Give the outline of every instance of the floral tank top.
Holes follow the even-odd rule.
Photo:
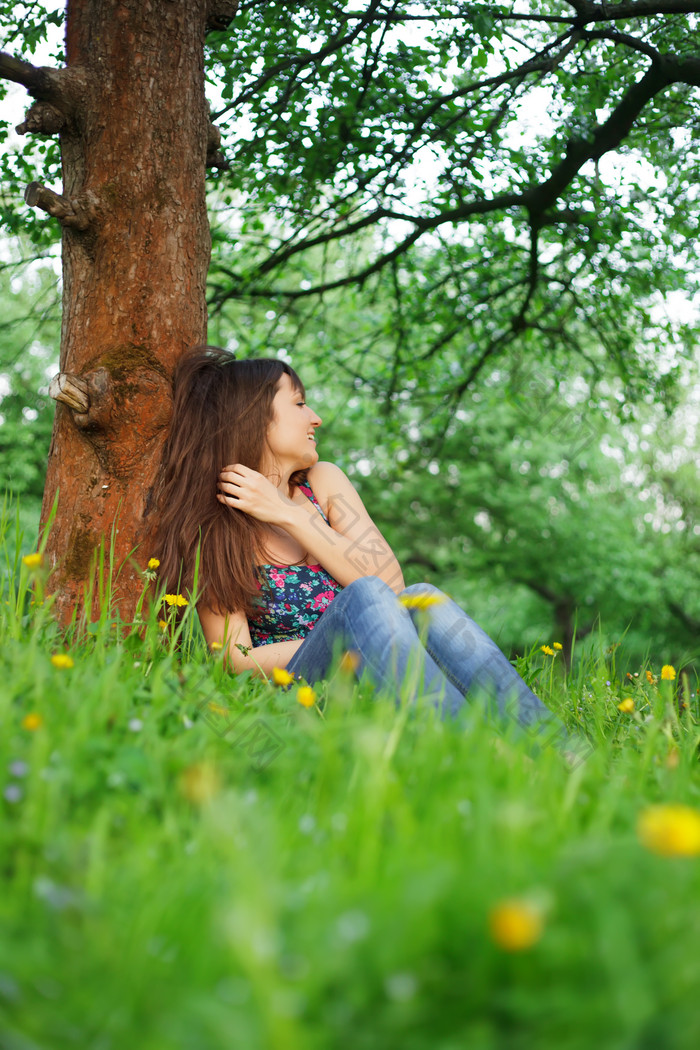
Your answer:
[[[342,589],[341,585],[318,564],[281,565],[264,564],[255,566],[261,592],[258,601],[258,610],[254,617],[249,619],[251,639],[254,646],[304,637],[313,627],[317,620],[333,599]],[[314,505],[330,527],[328,519],[323,512],[308,484],[298,484],[299,488]]]

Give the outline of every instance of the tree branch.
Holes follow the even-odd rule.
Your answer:
[[[221,149],[221,132],[215,125],[210,122],[208,127],[206,157],[206,167],[212,167],[220,169],[230,168],[230,165],[224,153]]]
[[[15,130],[19,134],[25,134],[30,133],[44,135],[53,135],[59,132],[67,123],[67,115],[49,101],[37,101],[26,112],[24,122],[16,126]]]
[[[617,147],[629,133],[637,117],[652,98],[671,83],[679,79],[680,67],[689,61],[663,57],[658,61],[654,62],[643,78],[630,87],[608,119],[596,128],[590,140],[572,139],[567,143],[565,157],[544,183],[527,191],[523,196],[523,202],[528,209],[532,221],[537,222],[539,216],[555,203],[583,165],[590,160],[597,160],[607,152]],[[700,62],[695,61],[700,75]]]
[[[611,4],[605,3],[596,3],[591,0],[568,0],[571,7],[576,11],[578,24],[583,26],[592,22],[606,22],[618,20],[627,20],[657,15],[696,13],[700,11],[698,0],[622,0],[622,2]]]
[[[227,29],[232,21],[238,9],[238,0],[210,0],[208,5],[206,17],[205,32],[220,31]]]
[[[22,84],[33,97],[49,99],[53,98],[54,84],[52,75],[59,71],[45,67],[36,67],[25,61],[12,56],[4,52],[0,52],[0,79]]]
[[[538,240],[539,226],[533,225],[530,230],[530,242],[529,263],[527,285],[527,291],[517,316],[512,320],[512,328],[514,332],[520,332],[525,329],[527,312],[535,292],[538,283],[539,271]]]
[[[81,377],[68,373],[57,373],[52,379],[49,385],[49,396],[58,402],[65,404],[72,409],[82,414],[87,413],[90,405],[88,382]]]
[[[74,228],[79,231],[86,231],[95,220],[98,208],[98,201],[94,194],[88,193],[69,199],[58,194],[37,182],[32,182],[27,186],[24,196],[26,203],[33,207],[38,207],[59,220],[62,226]]]
[[[645,41],[639,39],[629,34],[608,30],[583,30],[581,33],[582,39],[589,41],[604,39],[621,44],[646,55],[654,61],[659,61],[661,56],[657,49],[650,45]]]
[[[566,144],[563,158],[544,181],[525,188],[487,198],[460,201],[458,205],[430,215],[413,215],[399,212],[385,206],[376,207],[371,213],[351,222],[336,221],[323,232],[304,240],[288,241],[274,252],[247,279],[246,294],[255,294],[253,282],[274,270],[294,256],[313,247],[339,240],[385,219],[397,219],[411,224],[415,229],[392,250],[384,253],[359,272],[336,280],[321,282],[307,289],[271,291],[267,288],[263,294],[295,299],[363,282],[395,259],[424,234],[444,226],[519,207],[526,208],[531,226],[535,229],[561,221],[587,223],[591,220],[565,208],[559,214],[553,209],[584,164],[618,147],[628,135],[643,109],[653,98],[672,83],[700,84],[700,58],[658,54],[644,46],[639,48],[653,60],[646,73],[628,88],[607,120],[596,126],[589,138],[571,138]],[[480,84],[470,84],[429,106],[422,116],[425,120],[440,104],[488,84],[500,83],[552,68],[572,46],[571,38],[559,52],[525,63],[516,70],[488,79]],[[693,0],[693,5],[680,6],[673,0],[654,6],[663,12],[700,9],[700,0]],[[650,13],[652,5],[640,2],[634,4],[623,3],[615,6],[614,11],[624,8],[637,14]],[[601,7],[584,1],[579,7],[588,17],[601,12]],[[606,34],[620,43],[632,46],[626,34]]]
[[[51,67],[36,67],[25,61],[0,51],[0,79],[18,83],[25,87],[30,95],[37,100],[28,110],[24,122],[16,127],[18,134],[33,133],[52,135],[59,131],[79,111],[89,84],[88,73],[80,67],[56,69]]]
[[[360,33],[364,27],[372,21],[375,11],[381,6],[381,0],[372,0],[359,25],[350,32],[342,36],[333,37],[330,41],[316,52],[309,52],[303,55],[295,55],[287,57],[262,73],[255,82],[245,89],[230,103],[212,116],[212,120],[217,120],[230,111],[240,106],[249,100],[260,88],[264,86],[279,73],[294,67],[302,68],[308,65],[318,63],[344,46],[351,43]]]

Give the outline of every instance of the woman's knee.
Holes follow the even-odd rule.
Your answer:
[[[395,592],[382,580],[375,576],[367,576],[358,579],[349,584],[331,604],[331,610],[335,605],[337,613],[341,613],[351,622],[361,621],[366,624],[371,624],[374,631],[382,636],[386,633],[393,635],[403,630],[412,631],[411,619]]]
[[[412,596],[421,595],[426,595],[446,597],[440,589],[427,582],[418,582],[420,583],[411,584],[402,591],[402,595],[408,595]]]
[[[353,595],[365,600],[385,600],[388,598],[396,598],[395,594],[389,586],[380,578],[376,576],[365,576],[355,580],[345,587],[341,593]]]

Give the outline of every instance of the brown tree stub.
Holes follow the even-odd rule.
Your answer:
[[[89,405],[88,382],[80,377],[59,372],[51,381],[49,385],[49,395],[55,400],[79,412],[84,413],[88,411]]]
[[[44,135],[54,135],[64,127],[68,119],[65,113],[51,102],[37,101],[27,111],[24,122],[16,126],[15,130],[19,134],[25,134],[30,133]]]
[[[70,120],[60,129],[64,201],[99,201],[96,218],[83,230],[63,224],[63,322],[60,370],[87,383],[88,403],[84,412],[59,404],[51,446],[43,512],[45,521],[58,489],[58,511],[46,551],[54,571],[58,612],[67,620],[88,578],[93,548],[113,535],[115,565],[126,562],[119,578],[119,592],[126,600],[121,613],[127,617],[142,586],[138,570],[126,561],[135,546],[139,565],[147,562],[151,493],[171,409],[170,374],[185,349],[206,340],[205,285],[210,246],[205,204],[205,163],[210,122],[204,94],[203,49],[208,0],[166,3],[148,0],[68,0],[66,33]]]
[[[207,167],[224,168],[229,166],[225,155],[221,149],[221,131],[211,122],[208,128],[206,163]]]
[[[96,219],[99,209],[99,202],[94,194],[87,192],[73,198],[68,199],[37,182],[33,182],[27,185],[24,196],[26,203],[33,207],[38,207],[57,219],[65,227],[70,227],[82,232],[87,230]]]
[[[229,26],[235,15],[239,5],[238,0],[209,0],[207,7],[207,15],[205,28],[206,32],[223,30]]]

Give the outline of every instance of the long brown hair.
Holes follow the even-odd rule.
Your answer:
[[[217,498],[217,475],[228,464],[239,463],[260,471],[266,449],[266,430],[273,417],[272,404],[279,380],[285,372],[304,397],[304,388],[293,368],[276,359],[235,360],[232,354],[217,347],[203,346],[188,352],[179,362],[173,378],[173,412],[170,430],[164,449],[157,494],[158,510],[156,552],[160,560],[159,579],[170,593],[192,591],[198,553],[197,601],[219,613],[244,611],[249,617],[254,611],[254,598],[260,593],[255,574],[255,555],[261,550],[264,524],[251,516],[220,503]],[[291,478],[292,484],[304,475],[300,472]]]

